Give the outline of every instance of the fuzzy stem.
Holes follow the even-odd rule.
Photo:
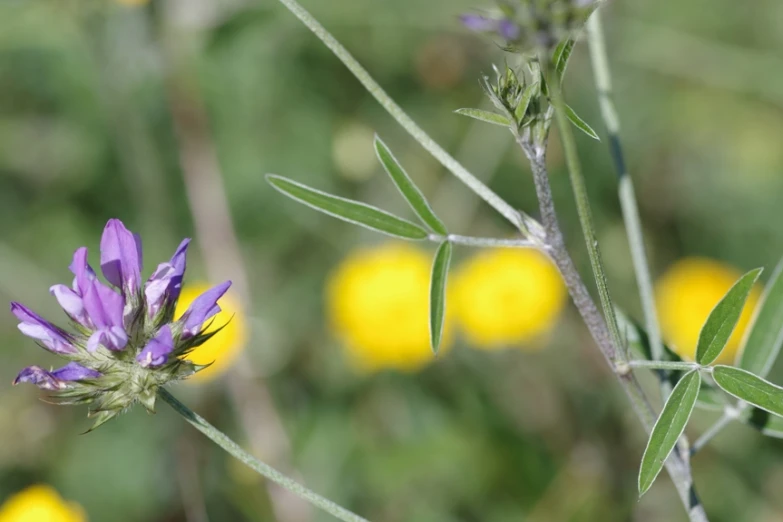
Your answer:
[[[249,454],[232,440],[182,403],[164,388],[160,388],[157,395],[167,403],[188,422],[231,455],[267,479],[290,491],[306,501],[345,522],[369,522],[368,520],[345,509],[312,491]]]
[[[620,121],[612,97],[611,76],[600,17],[600,10],[596,10],[587,22],[588,41],[595,81],[602,115],[609,137],[610,152],[618,178],[619,197],[637,283],[653,360],[663,360],[664,351],[654,297],[652,278],[647,259],[637,201],[635,197],[632,179],[628,173],[620,139]],[[661,379],[661,385],[664,398],[671,392],[671,385],[667,379]]]
[[[696,363],[669,361],[659,361],[637,360],[627,362],[629,368],[639,368],[663,370],[671,370],[690,371],[701,367]]]
[[[478,179],[449,154],[409,117],[405,112],[384,90],[346,49],[307,11],[294,0],[278,0],[319,38],[352,73],[366,89],[395,120],[428,152],[474,192],[502,215],[513,225],[520,230],[525,229],[521,214]]]
[[[446,240],[452,243],[469,247],[488,248],[543,248],[539,243],[529,239],[504,239],[466,236],[451,234],[445,237],[435,234],[431,234],[428,239],[433,242],[440,243]]]
[[[691,456],[694,455],[704,447],[719,433],[729,424],[736,419],[736,415],[725,412],[693,445],[690,450]]]

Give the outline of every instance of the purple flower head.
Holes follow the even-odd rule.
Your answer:
[[[77,351],[73,345],[71,336],[63,330],[47,321],[35,313],[19,303],[11,302],[11,311],[21,322],[18,326],[19,330],[25,335],[38,341],[49,350],[55,353],[62,354],[69,354]]]
[[[145,347],[136,358],[137,362],[144,367],[157,367],[165,364],[168,360],[169,355],[174,349],[174,341],[170,325],[166,325],[160,329],[158,333]]]
[[[463,25],[468,29],[475,32],[488,33],[493,33],[508,41],[515,41],[519,39],[521,35],[521,27],[513,21],[507,18],[495,18],[478,14],[471,13],[462,15],[460,19]]]
[[[68,387],[69,383],[82,380],[97,378],[101,376],[100,372],[85,367],[73,362],[71,362],[61,368],[51,371],[47,371],[38,366],[31,366],[23,369],[16,377],[13,384],[15,385],[21,382],[28,382],[36,385],[40,388],[48,390],[60,390]]]
[[[133,294],[139,291],[141,283],[142,253],[141,241],[138,235],[131,233],[119,219],[111,219],[107,224],[102,235],[100,248],[101,252],[101,269],[108,282],[117,287],[127,294]]]
[[[186,256],[190,238],[182,241],[169,262],[161,263],[147,282],[144,290],[147,306],[148,317],[154,317],[164,305],[176,303],[179,297],[186,266]]]
[[[231,281],[227,281],[205,292],[193,301],[193,302],[180,319],[183,323],[182,338],[186,339],[195,335],[201,330],[205,322],[221,311],[217,302],[227,291],[231,285]]]
[[[11,311],[20,320],[19,329],[50,351],[68,360],[68,364],[56,370],[47,370],[38,366],[25,367],[13,382],[27,382],[52,392],[65,403],[94,403],[95,428],[138,402],[150,411],[154,411],[155,398],[160,387],[171,381],[186,378],[201,369],[183,357],[210,336],[200,336],[204,323],[221,310],[217,302],[230,286],[230,281],[209,290],[195,300],[179,321],[172,321],[183,283],[189,238],[182,241],[169,261],[161,263],[146,283],[141,280],[142,249],[139,237],[129,232],[120,220],[112,219],[106,224],[101,241],[101,270],[108,284],[100,280],[88,261],[87,247],[78,248],[69,267],[74,276],[72,285],[55,284],[49,289],[72,322],[75,331],[68,332],[54,325],[19,303],[11,303]]]

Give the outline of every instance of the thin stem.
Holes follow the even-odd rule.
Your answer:
[[[305,500],[331,514],[343,522],[369,522],[368,520],[345,509],[312,491],[249,454],[232,440],[182,403],[164,388],[160,388],[157,395],[166,402],[187,421],[228,453],[261,475]]]
[[[476,237],[450,234],[446,237],[435,234],[431,234],[428,240],[439,243],[447,240],[452,243],[470,247],[489,248],[541,248],[541,245],[532,240],[526,239],[505,239]]]
[[[519,139],[520,145],[530,161],[548,248],[547,252],[553,260],[563,277],[572,299],[601,351],[620,382],[630,401],[634,411],[642,423],[646,432],[650,433],[655,422],[656,416],[644,392],[632,372],[620,372],[614,363],[616,348],[603,317],[589,293],[566,248],[553,200],[544,155],[545,147],[534,147]],[[691,522],[707,522],[708,519],[693,485],[685,444],[680,444],[680,448],[665,463],[666,469],[673,481]]]
[[[693,444],[690,450],[691,457],[704,447],[719,433],[737,417],[734,413],[724,412],[724,414]]]
[[[655,369],[660,370],[677,370],[688,371],[700,368],[700,366],[696,363],[669,361],[632,360],[627,362],[628,367],[633,368]]]
[[[603,311],[613,344],[618,348],[624,345],[621,337],[607,283],[599,246],[596,236],[585,183],[571,126],[565,110],[565,105],[560,86],[560,78],[554,68],[550,67],[548,85],[564,152],[581,227],[586,244]],[[622,356],[622,350],[617,350],[614,354]],[[611,363],[617,363],[616,358],[612,358]]]
[[[438,144],[406,114],[402,108],[397,104],[345,48],[307,11],[294,0],[278,0],[314,33],[355,76],[366,89],[395,120],[427,151],[474,192],[502,215],[513,225],[520,230],[524,229],[523,219],[519,212],[510,205],[472,174]]]
[[[589,47],[601,112],[609,137],[610,152],[618,178],[619,197],[629,243],[631,255],[651,349],[652,359],[657,360],[664,360],[664,350],[654,297],[652,279],[647,259],[637,201],[635,195],[632,180],[628,173],[620,139],[620,121],[612,97],[611,76],[600,17],[600,10],[596,10],[588,20],[587,28]],[[666,379],[661,379],[661,385],[664,398],[671,392],[671,383]]]

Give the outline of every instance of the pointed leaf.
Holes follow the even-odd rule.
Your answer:
[[[446,297],[446,289],[448,273],[452,255],[453,245],[448,241],[444,241],[439,247],[436,253],[433,264],[431,281],[430,296],[430,324],[431,346],[435,354],[437,354],[441,342],[445,317]]]
[[[638,483],[640,495],[644,494],[651,486],[663,467],[666,460],[683,432],[692,412],[697,399],[701,381],[700,373],[695,370],[684,375],[672,391],[652,431],[642,460]]]
[[[375,138],[375,149],[378,157],[384,168],[413,210],[426,225],[434,232],[443,236],[447,236],[448,232],[442,221],[437,217],[424,196],[408,175],[382,140],[377,135]]]
[[[746,301],[753,286],[761,273],[762,269],[755,269],[742,276],[726,294],[711,312],[701,330],[698,341],[696,353],[696,359],[699,364],[708,365],[713,362],[719,356],[729,339],[740,317]]]
[[[326,193],[280,176],[270,174],[266,176],[267,181],[278,191],[291,198],[316,210],[345,221],[396,237],[415,240],[422,240],[428,237],[427,231],[421,227],[377,208],[365,204]]]
[[[575,40],[569,38],[561,42],[556,48],[553,54],[552,62],[555,66],[558,77],[562,81],[564,73],[575,44]]]
[[[754,316],[750,331],[743,344],[744,347],[739,356],[736,365],[761,377],[766,377],[777,357],[783,344],[783,260],[781,260],[767,285],[763,296]]]
[[[527,86],[524,91],[520,100],[520,101],[515,110],[515,117],[518,122],[522,122],[533,97],[537,94],[540,88],[540,83],[536,82]]]
[[[582,119],[576,113],[570,106],[566,105],[565,108],[566,115],[573,125],[590,137],[599,141],[600,141],[600,138],[596,132]]]
[[[463,108],[455,111],[455,113],[473,118],[484,122],[507,127],[512,124],[511,123],[508,118],[502,115],[495,113],[478,109],[468,108]]]
[[[783,389],[745,370],[729,366],[718,365],[713,368],[713,379],[724,391],[737,398],[761,409],[783,417]]]

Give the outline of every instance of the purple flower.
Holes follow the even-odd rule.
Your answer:
[[[49,350],[55,353],[64,354],[74,353],[78,350],[72,345],[72,337],[65,331],[47,321],[21,304],[16,302],[11,302],[11,312],[22,322],[17,326],[21,332],[27,336],[37,340]]]
[[[161,366],[167,362],[169,354],[174,350],[174,341],[170,325],[166,325],[161,328],[156,336],[152,339],[148,343],[136,358],[137,362],[145,368]]]
[[[32,366],[25,368],[18,374],[13,383],[15,385],[21,382],[28,382],[36,385],[40,388],[50,390],[58,390],[68,387],[68,383],[88,379],[93,379],[101,376],[100,372],[85,367],[73,362],[71,362],[61,368],[51,371],[47,371],[38,366]]]
[[[176,303],[179,297],[186,266],[186,255],[190,239],[186,238],[182,241],[169,262],[161,263],[146,283],[144,291],[147,305],[147,310],[149,317],[154,317],[164,305]]]
[[[460,17],[462,24],[470,30],[483,33],[493,33],[508,41],[515,41],[519,39],[521,35],[521,27],[513,21],[507,18],[503,18],[499,19],[477,14],[465,14]]]
[[[183,323],[182,338],[185,339],[197,334],[202,328],[203,323],[221,311],[217,301],[224,295],[231,285],[231,281],[227,281],[205,292],[193,301],[193,302],[180,319]]]
[[[101,252],[101,269],[108,282],[117,287],[127,294],[135,294],[139,290],[141,283],[142,253],[141,241],[138,235],[131,233],[119,219],[110,219],[107,224],[102,235],[100,248]]]

